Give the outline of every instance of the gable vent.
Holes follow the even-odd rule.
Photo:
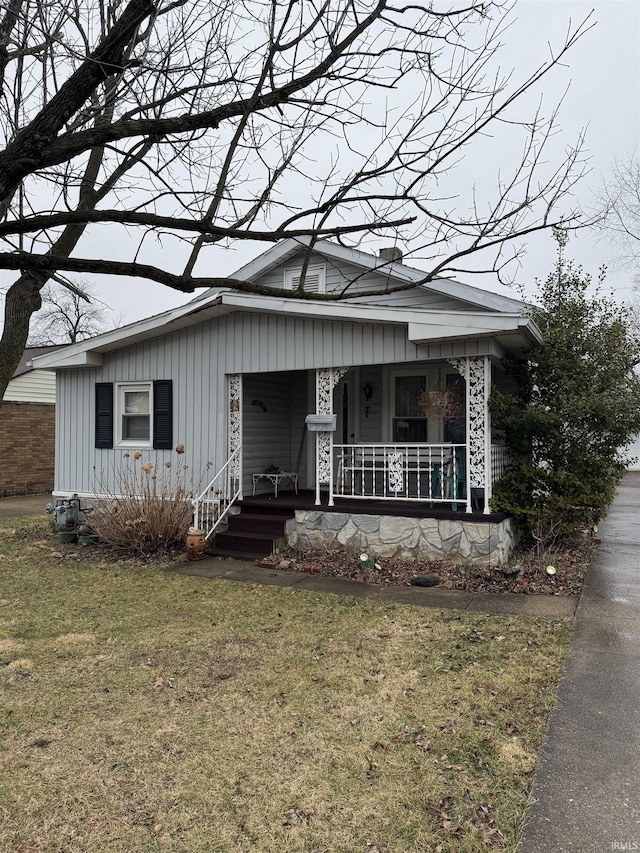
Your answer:
[[[324,265],[310,265],[307,269],[304,285],[304,291],[308,293],[325,293],[325,285],[326,269]],[[284,288],[294,290],[299,287],[302,270],[302,267],[294,269],[289,269],[284,271]]]

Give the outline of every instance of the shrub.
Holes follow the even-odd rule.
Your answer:
[[[193,517],[192,500],[195,488],[192,484],[187,484],[186,473],[187,469],[180,458],[183,448],[179,445],[176,453],[177,461],[144,460],[141,451],[135,451],[134,455],[125,454],[124,466],[115,472],[115,485],[113,489],[101,480],[96,491],[105,497],[95,500],[91,521],[92,526],[102,541],[116,548],[143,554],[164,553],[183,543]]]
[[[539,304],[530,312],[545,336],[545,343],[532,349],[526,362],[512,360],[505,363],[518,389],[516,396],[493,391],[491,405],[494,426],[504,431],[512,460],[517,460],[493,488],[492,508],[512,513],[523,529],[544,545],[575,536],[580,529],[595,524],[605,515],[626,466],[624,448],[640,429],[640,381],[635,371],[640,358],[640,345],[632,330],[628,311],[611,300],[591,291],[589,277],[562,257],[564,240],[560,239],[556,269],[540,287]]]

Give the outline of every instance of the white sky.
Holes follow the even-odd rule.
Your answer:
[[[587,128],[587,153],[591,171],[577,189],[577,202],[584,207],[593,203],[592,191],[608,174],[613,160],[640,150],[640,4],[635,0],[598,0],[590,3],[579,0],[519,0],[514,15],[515,21],[505,37],[506,48],[501,54],[502,70],[533,68],[548,57],[548,42],[559,47],[570,21],[576,24],[594,10],[595,27],[580,40],[570,53],[565,67],[556,69],[544,79],[541,89],[547,104],[556,101],[570,83],[561,112],[562,135],[557,138],[558,147],[572,144],[582,128]],[[116,277],[95,278],[99,297],[128,322],[162,311],[191,299],[156,283]],[[549,235],[539,235],[529,240],[523,269],[517,277],[526,284],[527,292],[533,292],[535,278],[544,278],[554,265],[555,245]],[[599,266],[610,261],[615,253],[612,246],[597,242],[594,233],[584,231],[572,236],[566,252],[596,277]],[[216,275],[230,274],[267,248],[266,244],[237,243],[230,248],[208,248],[206,258],[210,273]],[[463,174],[494,175],[506,153],[505,141],[497,137],[484,149],[481,163],[465,162],[460,179],[468,180]],[[91,252],[89,241],[80,244],[79,254],[92,255],[98,246],[103,257],[112,249],[116,257],[118,252],[118,229],[111,232],[102,231]],[[611,271],[607,283],[622,301],[630,295],[629,273]],[[477,286],[508,292],[485,277],[459,277]],[[161,250],[158,245],[153,260],[157,265],[164,256],[171,269],[171,249]],[[4,290],[14,278],[13,273],[0,270],[0,285]],[[197,272],[207,274],[200,264]]]

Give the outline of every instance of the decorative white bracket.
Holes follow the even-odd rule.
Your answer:
[[[316,414],[333,415],[333,390],[340,380],[350,368],[317,368],[316,373]],[[332,476],[333,432],[316,432],[316,505],[320,505],[320,486],[327,483],[331,484]],[[330,487],[329,496],[329,505],[333,505],[333,491]]]
[[[467,477],[467,492],[468,496],[467,507],[471,511],[471,488],[482,488],[484,492],[484,514],[490,513],[489,502],[491,487],[491,430],[489,404],[489,397],[491,386],[491,365],[489,356],[474,356],[462,358],[449,358],[449,362],[466,380],[466,429],[468,452]]]
[[[243,387],[242,374],[229,374],[228,379],[228,435],[229,439],[228,456],[232,457],[234,453],[242,445],[242,393]],[[240,499],[242,499],[242,465],[241,454],[237,454],[233,459],[231,469],[231,477],[240,481]]]

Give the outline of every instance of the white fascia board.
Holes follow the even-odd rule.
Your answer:
[[[532,319],[516,315],[480,314],[470,315],[464,311],[464,319],[448,315],[448,322],[443,322],[443,317],[429,317],[428,321],[422,322],[411,322],[408,326],[408,339],[417,344],[423,344],[443,340],[463,339],[471,337],[500,335],[506,332],[514,332],[522,335],[524,344],[538,343],[542,344],[544,340],[541,332]]]
[[[523,319],[520,314],[514,312],[498,314],[490,314],[478,311],[442,311],[426,309],[410,309],[342,301],[338,302],[307,299],[283,298],[253,294],[240,294],[231,291],[221,294],[223,304],[247,311],[261,311],[274,312],[291,316],[303,316],[311,318],[356,321],[368,323],[395,323],[411,325],[435,324],[443,328],[450,327],[454,324],[458,327],[470,324],[472,331],[484,325],[488,326],[487,330],[510,328],[517,329],[519,321]],[[425,319],[415,324],[417,315]]]
[[[206,306],[195,307],[191,302],[171,310],[94,337],[80,343],[71,345],[53,353],[34,358],[32,362],[34,367],[40,369],[45,368],[54,370],[64,368],[98,366],[102,363],[101,353],[119,349],[157,336],[162,328],[168,327],[167,331],[174,331],[181,320],[180,327],[191,324],[191,316],[216,307],[221,304],[219,297],[212,297]]]

